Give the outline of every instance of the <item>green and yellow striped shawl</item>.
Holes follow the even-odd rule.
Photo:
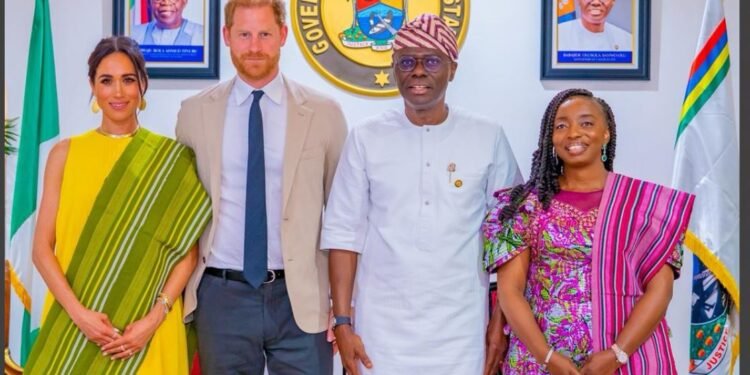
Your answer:
[[[199,181],[194,165],[195,157],[192,151],[172,140],[141,129],[126,148],[105,180],[83,229],[65,277],[84,307],[107,314],[114,327],[122,328],[146,315],[152,307],[174,265],[183,258],[202,233],[211,216],[210,199]],[[129,359],[113,361],[102,355],[97,345],[89,341],[77,328],[59,303],[55,302],[48,314],[26,365],[26,373],[51,374],[131,374],[137,371],[149,347]]]

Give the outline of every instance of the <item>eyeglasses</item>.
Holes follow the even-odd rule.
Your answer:
[[[400,71],[405,72],[411,72],[416,68],[418,63],[421,63],[424,69],[429,72],[434,73],[438,71],[441,67],[443,63],[443,59],[441,57],[433,55],[424,56],[419,58],[414,56],[406,55],[398,58],[396,62],[396,66]]]

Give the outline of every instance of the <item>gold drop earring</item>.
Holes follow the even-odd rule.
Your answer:
[[[96,98],[97,97],[93,97],[90,107],[91,111],[94,113],[99,113],[101,109]]]

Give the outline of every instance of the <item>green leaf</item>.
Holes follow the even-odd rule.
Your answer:
[[[5,119],[4,132],[5,130],[5,155],[10,155],[17,152],[17,147],[16,149],[15,144],[18,139],[18,134],[16,130],[17,123],[18,117],[14,117],[16,118]]]

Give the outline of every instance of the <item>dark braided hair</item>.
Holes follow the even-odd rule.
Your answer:
[[[531,173],[527,182],[514,187],[510,193],[510,203],[504,207],[499,216],[499,221],[502,222],[514,216],[519,207],[531,191],[535,191],[544,209],[548,209],[553,196],[560,191],[559,178],[562,174],[562,163],[554,153],[552,138],[555,117],[560,105],[572,97],[585,97],[599,104],[605,116],[610,135],[606,150],[607,161],[603,164],[607,171],[612,171],[616,145],[616,127],[614,115],[610,107],[603,99],[596,97],[589,91],[585,89],[576,88],[562,91],[555,96],[548,105],[542,118],[539,136],[538,147],[533,154]]]

